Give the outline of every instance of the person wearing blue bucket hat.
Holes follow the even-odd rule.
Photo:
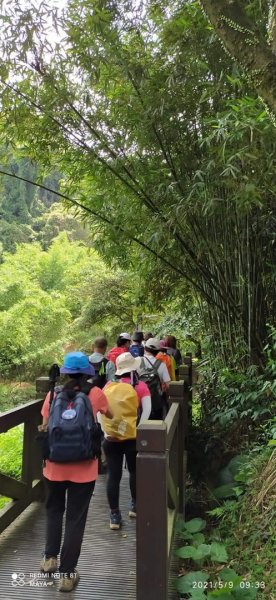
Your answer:
[[[41,565],[41,570],[45,573],[52,573],[58,570],[57,556],[60,552],[59,581],[59,590],[66,592],[72,591],[80,578],[76,568],[81,549],[88,510],[98,474],[98,459],[91,458],[74,462],[56,462],[46,459],[43,472],[46,489],[46,540],[44,556]],[[60,369],[61,374],[68,376],[67,382],[61,387],[57,388],[54,394],[53,404],[57,398],[57,405],[61,396],[69,403],[62,415],[64,419],[73,418],[69,413],[76,414],[74,407],[79,397],[85,394],[86,402],[90,403],[95,421],[98,411],[107,417],[112,418],[105,395],[101,389],[88,382],[88,379],[95,375],[95,371],[88,358],[84,353],[77,351],[66,354]],[[50,391],[46,396],[41,412],[43,419],[42,427],[47,428],[50,414]],[[63,518],[66,511],[65,527],[63,543],[61,548]]]
[[[88,357],[84,353],[80,352],[72,352],[65,355],[63,364],[60,369],[60,373],[64,374],[73,375],[77,375],[81,374],[88,375],[93,377],[95,374],[94,368],[89,361]]]

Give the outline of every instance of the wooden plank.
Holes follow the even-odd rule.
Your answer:
[[[178,512],[174,509],[170,509],[169,507],[168,512],[168,557],[170,556],[171,550],[173,544],[174,530],[174,526],[177,513]]]
[[[22,498],[18,500],[13,501],[4,506],[4,507],[0,512],[0,533],[2,533],[22,512],[28,507],[31,502],[40,499],[42,492],[43,482],[38,481],[35,482],[29,495],[27,494]]]
[[[24,495],[26,495],[27,488],[26,484],[21,481],[16,480],[0,472],[0,495],[6,496],[15,500],[22,499]]]
[[[30,584],[39,582],[40,572],[40,564],[45,542],[45,531],[46,527],[44,506],[40,503],[32,505],[22,514],[0,538],[0,587],[2,600],[62,600],[63,596],[72,600],[136,600],[135,587],[136,582],[135,559],[136,520],[128,517],[130,497],[128,474],[125,468],[120,487],[120,506],[123,518],[123,525],[121,531],[112,531],[109,527],[109,510],[106,494],[106,479],[104,475],[99,477],[90,505],[81,553],[77,568],[80,574],[80,580],[73,593],[65,594],[59,593],[57,587],[58,580],[52,577],[47,580],[50,585],[32,589]],[[12,586],[12,573],[25,573],[25,585]],[[152,560],[152,567],[159,570],[159,565]]]
[[[26,495],[23,499],[17,500],[11,502],[4,506],[4,507],[0,512],[0,534],[26,509],[29,504],[29,501]]]
[[[167,467],[167,476],[168,484],[169,508],[177,509],[178,511],[178,490],[175,484],[170,471],[169,467]]]
[[[174,403],[173,403],[165,419],[165,423],[167,427],[167,450],[170,450],[175,434],[176,429],[177,429],[179,417],[179,406],[177,402],[176,402]]]
[[[43,404],[43,400],[35,400],[5,412],[0,415],[0,433],[5,432],[14,427],[32,418],[33,415],[40,413]]]

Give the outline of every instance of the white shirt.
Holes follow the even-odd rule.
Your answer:
[[[157,370],[161,383],[169,384],[171,380],[167,367],[162,361]],[[143,359],[144,359],[145,368],[147,368],[147,363],[149,366],[149,362],[153,366],[157,359],[152,355],[145,351]],[[137,370],[138,374],[142,372],[143,369],[141,367]]]

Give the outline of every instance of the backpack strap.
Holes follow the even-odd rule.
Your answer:
[[[66,389],[64,390],[63,386],[57,386],[55,389],[55,396],[53,400],[54,401],[58,400],[57,399],[59,394],[65,394],[67,397],[68,402],[73,402],[76,400],[77,396],[82,398],[87,410],[90,414],[92,418],[93,423],[97,422],[97,419],[95,419],[94,415],[88,395],[80,390],[76,390],[73,398],[69,398],[68,394]],[[91,385],[91,390],[93,386],[94,385]],[[51,409],[51,404],[50,407]]]
[[[162,362],[160,359],[157,359],[153,365],[152,365],[153,367],[156,371],[157,373],[158,371],[159,366],[163,363]]]
[[[77,397],[81,397],[85,405],[87,410],[90,414],[92,418],[93,423],[95,423],[97,421],[94,416],[94,415],[89,398],[84,392],[80,391],[76,391],[76,395],[74,399],[75,401]]]
[[[151,366],[154,371],[158,374],[160,380],[160,377],[158,371],[159,366],[163,363],[162,362],[160,359],[157,359],[153,364],[144,354],[144,357],[142,357],[142,360],[140,364],[141,365],[143,360],[143,365],[146,369],[146,366],[144,362],[144,358],[146,358],[146,359]]]

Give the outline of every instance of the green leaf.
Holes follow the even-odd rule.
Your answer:
[[[214,496],[217,498],[228,498],[236,495],[233,486],[233,484],[225,484],[214,489],[213,492]]]
[[[210,577],[209,574],[201,571],[194,571],[181,577],[177,581],[177,590],[181,593],[188,594],[188,593],[192,594],[193,591],[199,583],[203,585],[208,581]]]
[[[239,583],[242,579],[233,569],[229,568],[224,568],[219,572],[219,576],[222,581],[227,582]]]
[[[206,528],[206,521],[200,518],[195,518],[185,523],[185,528],[188,532],[193,533],[199,532]]]
[[[181,531],[178,535],[179,538],[183,540],[192,541],[193,541],[194,537],[193,534],[190,533],[186,531]]]
[[[224,544],[221,544],[217,542],[212,542],[210,550],[211,552],[211,559],[215,562],[225,562],[229,559],[228,558],[227,552]]]
[[[204,544],[205,540],[205,536],[200,532],[196,532],[192,537],[192,545],[196,546],[196,547],[200,545],[200,544]]]
[[[207,597],[203,590],[199,589],[193,589],[193,590],[189,598],[189,600],[206,600]]]
[[[258,590],[255,586],[255,585],[256,584],[252,583],[250,588],[243,588],[239,586],[232,591],[232,597],[236,600],[254,600],[257,594]]]
[[[176,555],[180,557],[181,558],[189,559],[190,558],[195,561],[201,560],[206,557],[210,555],[211,547],[210,545],[205,544],[201,544],[197,547],[193,546],[185,546],[176,551]]]
[[[211,600],[214,598],[219,598],[219,600],[233,600],[233,598],[232,594],[230,590],[226,590],[226,591],[222,588],[220,589],[216,589],[210,592],[208,592],[207,596],[207,600]]]

